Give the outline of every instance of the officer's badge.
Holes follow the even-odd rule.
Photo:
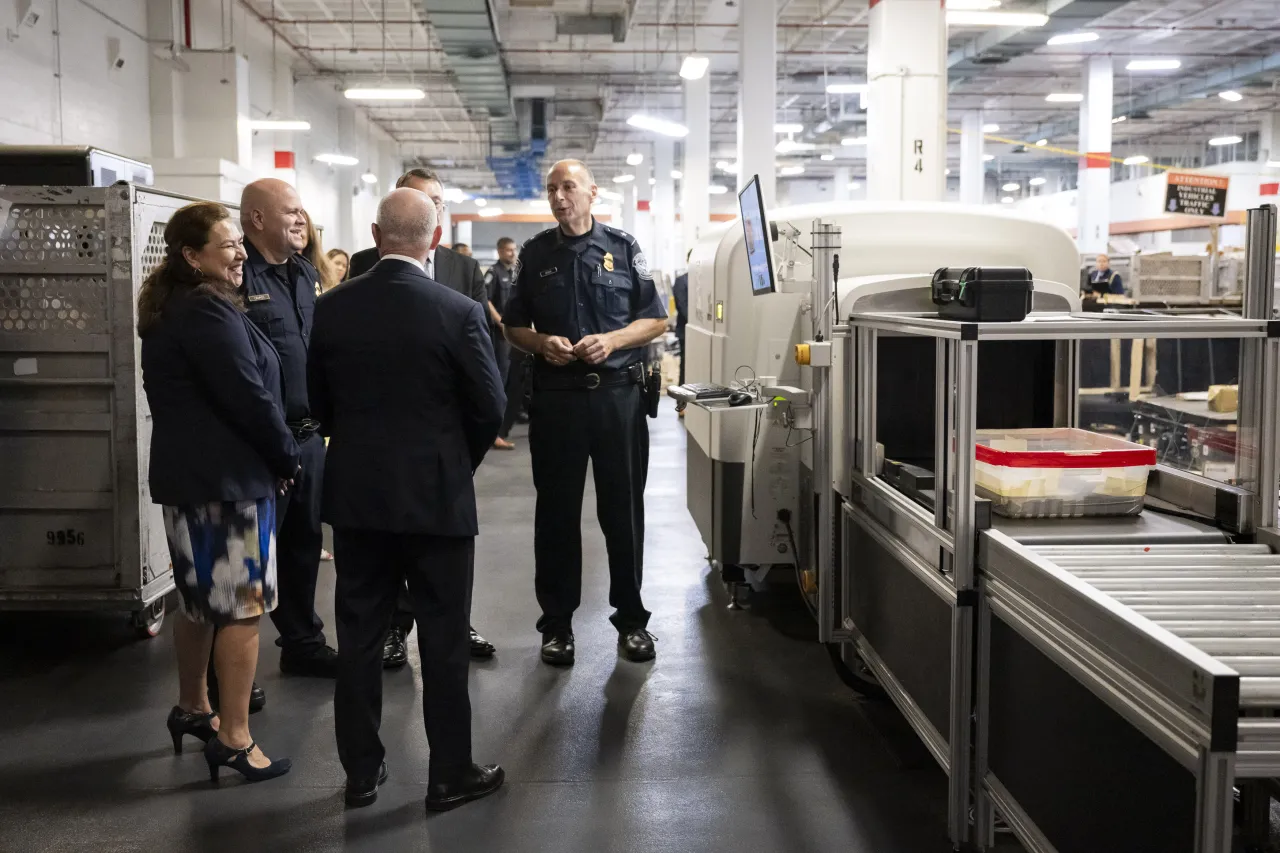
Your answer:
[[[603,258],[603,266],[606,271],[613,272],[614,268],[613,258],[612,254],[607,252]]]
[[[648,265],[647,260],[642,252],[636,254],[633,261],[633,265],[637,274],[640,278],[648,280],[652,278]]]

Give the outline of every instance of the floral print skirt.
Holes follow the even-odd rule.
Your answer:
[[[216,502],[200,505],[166,506],[162,508],[175,583],[180,594],[183,613],[192,621],[217,625],[264,614],[275,608],[277,597],[275,515],[276,506],[274,497],[254,501]]]

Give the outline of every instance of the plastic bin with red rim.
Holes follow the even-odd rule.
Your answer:
[[[1007,518],[1057,518],[1138,515],[1143,509],[1148,474],[1156,463],[1156,450],[1110,436],[1072,428],[981,430],[977,432],[975,479],[977,494],[992,501],[993,511]]]

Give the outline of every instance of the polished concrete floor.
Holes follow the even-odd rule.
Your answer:
[[[725,591],[704,564],[704,548],[684,506],[684,432],[670,409],[652,424],[645,595],[660,656],[649,666],[619,661],[608,616],[604,542],[594,521],[594,498],[586,499],[584,603],[576,621],[578,663],[568,671],[538,663],[532,548],[533,490],[522,429],[517,452],[492,454],[477,475],[483,531],[478,541],[474,623],[500,649],[494,661],[473,665],[471,683],[475,758],[505,765],[508,783],[497,795],[443,816],[424,816],[428,752],[421,721],[419,665],[385,676],[384,736],[392,775],[374,807],[345,813],[341,794],[344,777],[335,753],[330,682],[281,675],[271,626],[265,619],[258,680],[269,694],[267,709],[251,719],[255,736],[273,756],[292,756],[296,769],[281,779],[254,786],[227,779],[214,790],[193,740],[183,756],[173,756],[163,719],[176,698],[176,670],[168,628],[155,640],[138,642],[118,616],[0,615],[0,851],[310,851],[357,850],[510,853],[691,851],[937,853],[947,852],[945,778],[890,705],[861,701],[836,676],[792,587],[756,597],[748,611],[728,611]],[[323,563],[320,613],[331,623],[333,567]]]

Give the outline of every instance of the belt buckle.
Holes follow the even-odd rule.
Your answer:
[[[600,387],[601,381],[601,376],[597,373],[588,373],[585,377],[587,384],[586,386],[588,390],[594,390]]]

